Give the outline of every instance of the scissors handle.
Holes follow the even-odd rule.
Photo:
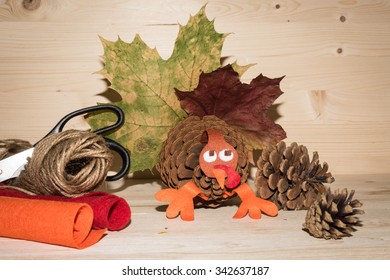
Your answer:
[[[124,122],[124,114],[122,110],[118,107],[114,105],[108,104],[99,105],[83,108],[70,113],[63,117],[54,127],[44,138],[52,134],[61,132],[68,121],[77,116],[82,115],[86,113],[93,112],[108,110],[116,114],[118,120],[113,124],[109,126],[98,129],[92,132],[98,134],[102,134],[116,129],[120,127]]]
[[[77,116],[92,112],[106,111],[110,111],[114,113],[117,117],[117,121],[113,124],[109,126],[98,129],[92,132],[100,135],[101,134],[112,131],[122,126],[124,122],[125,118],[124,113],[120,108],[114,105],[108,104],[99,105],[83,108],[70,113],[63,117],[46,136],[42,138],[42,139],[50,135],[64,131],[63,129],[68,121]],[[117,173],[106,178],[107,181],[114,181],[119,179],[126,175],[130,167],[130,157],[129,153],[123,146],[111,139],[104,137],[106,143],[109,149],[117,152],[120,156],[122,160],[122,167]],[[37,141],[34,146],[38,143]]]
[[[126,175],[130,167],[130,156],[128,152],[123,146],[111,139],[104,137],[104,138],[109,149],[115,151],[120,155],[122,162],[122,167],[116,174],[109,176],[105,177],[107,181],[114,181],[118,180]]]

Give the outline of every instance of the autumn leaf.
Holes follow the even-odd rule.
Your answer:
[[[103,61],[105,67],[99,72],[111,83],[110,87],[119,93],[122,99],[121,101],[112,103],[123,109],[126,121],[123,127],[114,133],[106,136],[117,141],[130,150],[131,154],[131,165],[130,172],[152,169],[158,161],[162,146],[167,137],[169,130],[186,116],[186,112],[180,107],[180,103],[175,94],[174,87],[186,91],[192,90],[198,85],[199,77],[202,72],[211,72],[221,66],[221,52],[224,40],[227,35],[216,32],[214,28],[214,22],[207,19],[205,12],[204,6],[195,16],[191,16],[186,26],[180,26],[179,31],[171,57],[166,60],[162,59],[156,49],[149,48],[138,34],[130,44],[119,39],[114,42],[101,38],[104,49]],[[106,113],[92,116],[87,119],[92,128],[97,128],[108,125],[112,121]],[[247,69],[244,67],[238,67],[242,72]]]
[[[251,81],[250,84],[241,83],[239,75],[230,64],[210,73],[201,73],[198,86],[192,91],[186,91],[176,90],[176,94],[180,101],[181,105],[189,115],[195,115],[201,117],[208,115],[214,115],[223,120],[242,133],[246,145],[249,150],[259,149],[268,144],[275,144],[286,137],[286,133],[280,125],[274,123],[267,115],[267,111],[274,102],[282,93],[279,85],[283,77],[274,79],[267,78],[261,74]]]

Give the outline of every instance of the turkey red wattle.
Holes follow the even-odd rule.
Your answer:
[[[232,189],[238,186],[241,182],[241,178],[238,172],[234,168],[224,165],[217,165],[215,166],[214,167],[214,174],[216,174],[215,178],[216,178],[218,182],[221,187],[225,186],[230,189]],[[221,175],[218,174],[218,170],[223,171],[220,173]],[[225,182],[225,178],[227,178],[226,180]],[[220,177],[220,178],[217,177],[221,176]],[[223,177],[223,182],[222,180]]]

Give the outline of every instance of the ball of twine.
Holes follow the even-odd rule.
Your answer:
[[[105,180],[112,162],[112,155],[103,137],[91,132],[75,130],[67,130],[65,131],[51,135],[43,139],[35,146],[34,151],[25,168],[18,177],[13,181],[13,185],[25,191],[33,194],[50,195],[60,195],[68,197],[73,197],[85,194],[99,187]]]

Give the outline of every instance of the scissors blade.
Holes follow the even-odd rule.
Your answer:
[[[34,148],[31,148],[4,159],[0,161],[0,182],[2,182],[12,178],[17,177],[24,168],[27,163],[27,158],[32,156],[32,155]]]

